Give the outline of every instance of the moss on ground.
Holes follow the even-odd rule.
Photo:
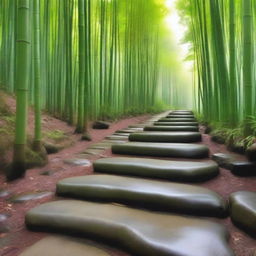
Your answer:
[[[235,152],[244,154],[247,149],[253,144],[256,142],[256,134],[254,131],[251,135],[247,136],[244,136],[244,129],[242,125],[236,128],[227,128],[219,126],[216,127],[209,125],[211,131],[210,134],[212,136],[212,140],[216,142],[221,144],[225,144],[228,148],[230,150]]]
[[[0,164],[1,166],[5,164],[5,155],[8,150],[10,150],[13,144],[14,137],[15,123],[15,116],[10,110],[5,100],[5,94],[2,92],[0,92]]]
[[[66,135],[63,131],[59,130],[54,130],[52,131],[46,132],[43,134],[45,139],[47,140],[48,139],[52,140],[54,142],[60,142],[64,140],[68,139],[67,133]]]
[[[47,159],[47,155],[46,155],[42,152],[37,152],[33,151],[30,147],[27,147],[26,150],[26,168],[28,169],[40,166],[42,166],[46,165],[48,161]]]

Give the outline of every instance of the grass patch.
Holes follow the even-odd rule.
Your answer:
[[[222,124],[218,123],[212,124],[207,124],[211,131],[210,134],[212,136],[212,140],[218,143],[224,144],[232,151],[239,153],[245,153],[245,152],[250,146],[256,142],[256,122],[255,118],[250,120],[250,126],[251,134],[247,136],[244,135],[245,125],[244,123],[241,123],[238,127],[234,128],[228,128]]]
[[[63,131],[59,130],[55,130],[53,131],[52,131],[44,133],[44,137],[47,139],[49,139],[55,142],[60,142],[64,140],[68,139],[68,137]]]

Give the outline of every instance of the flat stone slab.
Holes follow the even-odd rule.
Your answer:
[[[6,220],[10,217],[10,215],[6,213],[0,213],[0,224]]]
[[[71,158],[73,159],[68,159],[64,160],[64,163],[71,165],[83,166],[86,167],[91,166],[91,161],[90,161],[86,159],[76,158]]]
[[[104,150],[110,148],[111,148],[112,144],[111,142],[98,142],[100,143],[96,143],[89,146],[91,147],[88,148],[93,149],[100,149]]]
[[[110,143],[112,147],[113,144],[120,144],[128,142],[125,140],[109,140],[107,139],[100,142],[101,143]]]
[[[211,156],[212,160],[216,162],[219,166],[227,169],[230,169],[230,162],[235,160],[233,156],[234,155],[222,153],[216,153]]]
[[[140,132],[134,133],[129,135],[129,141],[153,142],[166,142],[183,143],[200,142],[202,139],[201,133],[197,132],[170,132],[146,131],[144,132]]]
[[[160,121],[154,122],[155,127],[156,126],[194,126],[198,127],[198,122],[167,122],[159,120]]]
[[[50,236],[40,240],[20,254],[20,256],[76,256],[86,256],[84,255],[93,256],[108,256],[111,255],[101,249],[87,243],[82,239],[69,237],[59,236]]]
[[[112,146],[112,152],[115,154],[140,155],[166,157],[172,157],[195,158],[203,158],[208,157],[209,153],[209,149],[203,145],[194,144],[178,143],[158,143],[136,142],[128,142],[126,143]]]
[[[8,199],[9,202],[16,203],[20,203],[32,200],[36,200],[51,196],[54,193],[46,191],[44,192],[34,192],[26,193],[15,195],[14,195]]]
[[[131,129],[126,129],[118,130],[114,133],[134,133],[139,131],[143,131],[143,128],[139,128],[135,129],[136,128],[129,128]]]
[[[127,127],[132,129],[133,128],[143,128],[147,125],[151,125],[152,123],[153,122],[149,122],[147,123],[138,124],[132,125],[130,125]]]
[[[111,135],[120,136],[128,137],[130,134],[131,133],[120,133],[116,132]]]
[[[256,164],[255,162],[241,161],[233,161],[235,162],[230,162],[230,169],[233,174],[239,176],[256,176]]]
[[[234,255],[227,243],[228,235],[227,231],[222,225],[208,221],[199,219],[159,213],[155,213],[111,204],[105,204],[88,202],[76,200],[65,200],[61,201],[50,202],[39,206],[29,211],[26,216],[26,224],[31,228],[39,230],[47,230],[63,232],[75,232],[87,237],[91,237],[114,242],[130,251],[134,255],[153,256],[157,255],[166,256],[220,256],[232,256]]]
[[[127,137],[126,136],[116,135],[109,135],[111,136],[107,136],[104,138],[111,141],[112,140],[119,140],[117,141],[123,140],[127,140]]]
[[[176,110],[174,111],[172,111],[168,114],[179,114],[177,115],[184,114],[193,114],[193,111],[181,110],[180,111]]]
[[[198,132],[199,130],[200,129],[196,126],[165,126],[156,125],[152,126],[146,126],[144,127],[144,131],[185,131]]]
[[[74,177],[63,179],[57,183],[57,193],[59,196],[81,198],[86,200],[107,201],[135,205],[140,207],[173,212],[177,212],[183,214],[189,214],[202,216],[219,217],[227,217],[227,205],[224,199],[216,193],[208,189],[197,186],[174,183],[170,182],[149,180],[140,178],[135,178],[112,175],[88,175],[86,176]]]
[[[255,236],[256,234],[256,192],[244,191],[239,191],[241,192],[236,192],[230,195],[230,208],[231,218],[233,222],[246,231]]]
[[[208,180],[218,175],[219,173],[219,169],[217,165],[212,161],[204,162],[180,161],[171,161],[154,159],[142,158],[116,157],[111,158],[105,158],[96,160],[93,164],[94,170],[96,172],[123,175],[128,175],[150,178],[157,178],[185,182],[196,182]]]
[[[11,195],[10,191],[4,189],[0,189],[0,198],[2,198],[7,197]]]
[[[196,122],[196,119],[194,118],[172,118],[164,117],[166,118],[161,118],[157,121],[170,122]]]
[[[235,157],[231,154],[230,154],[217,153],[212,155],[212,160],[216,161],[220,167],[222,167],[231,171],[234,175],[241,176],[256,176],[256,163],[247,161],[236,160]]]
[[[170,114],[165,117],[170,118],[195,118],[195,116],[194,115],[184,114]]]
[[[110,123],[103,121],[95,121],[92,126],[93,129],[108,129],[110,127]]]
[[[45,170],[40,172],[40,175],[45,176],[51,176],[55,174],[56,172],[56,171],[49,169],[50,170]]]

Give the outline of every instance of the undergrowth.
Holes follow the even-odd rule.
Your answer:
[[[68,138],[68,137],[63,131],[59,130],[55,130],[53,131],[45,132],[43,133],[44,137],[52,140],[55,142],[60,142]]]
[[[5,94],[2,92],[0,92],[0,160],[3,161],[4,156],[6,152],[10,149],[13,143],[14,134],[15,122],[15,117],[13,113],[12,114],[5,100]]]
[[[142,108],[141,106],[129,107],[124,110],[116,111],[110,109],[109,106],[104,107],[102,111],[98,114],[98,118],[104,120],[111,121],[123,118],[131,117],[146,114],[156,114],[165,111],[169,109],[173,109],[172,107],[167,105],[160,101],[157,101],[155,104],[147,108]]]
[[[233,151],[236,151],[240,153],[244,153],[250,146],[256,142],[256,119],[255,117],[251,117],[247,122],[247,130],[248,128],[248,123],[250,130],[250,134],[246,136],[245,133],[245,123],[240,123],[237,127],[233,128],[231,127],[227,127],[226,125],[218,123],[207,123],[200,120],[201,123],[206,124],[207,128],[210,127],[211,133],[210,131],[210,136],[211,134],[213,140],[219,143],[222,143],[227,145],[227,147]]]

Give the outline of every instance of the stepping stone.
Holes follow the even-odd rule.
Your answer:
[[[29,211],[26,216],[26,225],[34,230],[44,230],[57,231],[62,233],[67,232],[79,233],[84,236],[114,242],[130,251],[134,255],[153,256],[157,255],[168,256],[179,256],[183,255],[190,256],[232,256],[234,255],[227,243],[228,236],[228,232],[222,225],[208,221],[199,219],[166,214],[149,212],[111,204],[94,203],[76,200],[64,200],[43,204]]]
[[[95,160],[93,164],[94,171],[104,173],[124,175],[128,175],[152,178],[157,178],[185,182],[195,182],[208,180],[218,175],[219,173],[219,168],[214,162],[210,161],[206,162],[176,161],[171,161],[154,159],[142,158],[115,157],[114,157],[112,158],[107,158]]]
[[[234,223],[249,233],[255,236],[256,234],[256,192],[244,191],[239,191],[241,192],[236,192],[230,195],[230,208],[231,218]]]
[[[127,126],[130,128],[143,128],[147,125],[151,125],[152,123],[153,122],[149,122],[147,123],[132,125]]]
[[[95,121],[92,126],[93,129],[108,129],[110,125],[108,122],[100,121]]]
[[[241,176],[256,176],[256,163],[247,161],[236,160],[235,158],[236,157],[231,154],[229,154],[217,153],[212,155],[212,160],[216,161],[220,167],[222,167],[231,171],[234,175]]]
[[[175,111],[171,111],[170,114],[179,114],[177,115],[182,114],[193,114],[193,112],[192,111],[182,110],[179,110]]]
[[[154,125],[156,126],[146,126],[144,127],[144,131],[193,131],[198,132],[199,130],[200,129],[196,126],[163,126],[157,125],[159,126]]]
[[[11,216],[9,214],[1,213],[0,214],[0,224],[9,218]]]
[[[112,140],[112,141],[107,139],[105,140],[104,140],[100,143],[107,143],[111,144],[111,146],[114,144],[120,144],[128,142],[125,140]]]
[[[202,140],[201,133],[197,132],[158,132],[151,131],[147,132],[141,132],[130,134],[129,139],[129,141],[133,141],[150,142],[165,142],[184,143],[199,142]]]
[[[248,176],[256,176],[256,164],[255,162],[241,161],[235,161],[230,163],[230,169],[233,174],[239,176],[243,177]]]
[[[8,190],[2,189],[0,189],[0,198],[2,198],[10,196],[11,194]]]
[[[157,126],[194,126],[198,127],[198,122],[166,122],[159,120],[161,121],[154,122],[154,125]]]
[[[111,136],[106,136],[105,139],[110,140],[119,140],[117,141],[123,140],[127,140],[127,137],[119,135],[120,136],[114,135],[109,135]]]
[[[47,192],[47,191],[45,192],[37,192],[25,193],[17,195],[15,195],[8,199],[9,202],[14,203],[20,203],[32,200],[36,200],[41,199],[48,197],[49,197],[54,194],[51,192]]]
[[[51,256],[86,256],[84,255],[93,256],[109,256],[110,254],[96,247],[85,242],[84,239],[60,236],[51,236],[44,238],[25,250],[20,256],[46,256],[44,255]]]
[[[227,217],[227,206],[225,200],[218,194],[208,189],[197,186],[180,184],[162,181],[146,180],[148,179],[126,177],[111,175],[88,175],[86,176],[67,178],[62,180],[57,183],[57,193],[59,196],[81,198],[86,200],[99,201],[107,201],[133,205],[158,210],[176,212],[183,214],[189,214],[202,216],[219,217]]]
[[[143,128],[139,128],[135,129],[136,128],[131,128],[129,129],[118,130],[114,133],[127,133],[125,134],[130,133],[134,133],[139,131],[143,131]]]
[[[167,118],[161,118],[157,121],[164,122],[196,122],[196,119],[194,118],[169,118],[165,117]]]
[[[169,114],[169,115],[165,117],[169,118],[195,118],[194,115],[182,114]]]
[[[51,170],[44,170],[46,171],[42,171],[41,170],[40,175],[46,176],[50,176],[54,175],[55,171]]]
[[[151,156],[168,157],[173,157],[194,158],[203,158],[208,157],[209,153],[209,149],[203,145],[194,144],[178,143],[157,143],[137,142],[130,142],[122,144],[112,146],[112,151],[114,154],[141,155]]]
[[[72,159],[68,159],[64,160],[64,163],[72,165],[82,166],[86,167],[91,166],[91,162],[88,160],[86,159],[74,158]]]
[[[112,144],[111,142],[99,142],[101,143],[96,143],[91,145],[89,148],[92,149],[100,149],[104,150],[110,148],[111,148]]]
[[[233,161],[234,161],[234,159],[233,155],[229,154],[221,153],[216,153],[211,156],[212,160],[216,162],[219,166],[227,169],[230,169],[230,162]]]
[[[113,135],[120,136],[127,136],[127,137],[131,134],[129,133],[119,133],[115,132],[114,134],[113,132]]]
[[[88,148],[83,152],[81,153],[92,155],[98,155],[104,153],[104,150],[102,149],[98,149]]]

